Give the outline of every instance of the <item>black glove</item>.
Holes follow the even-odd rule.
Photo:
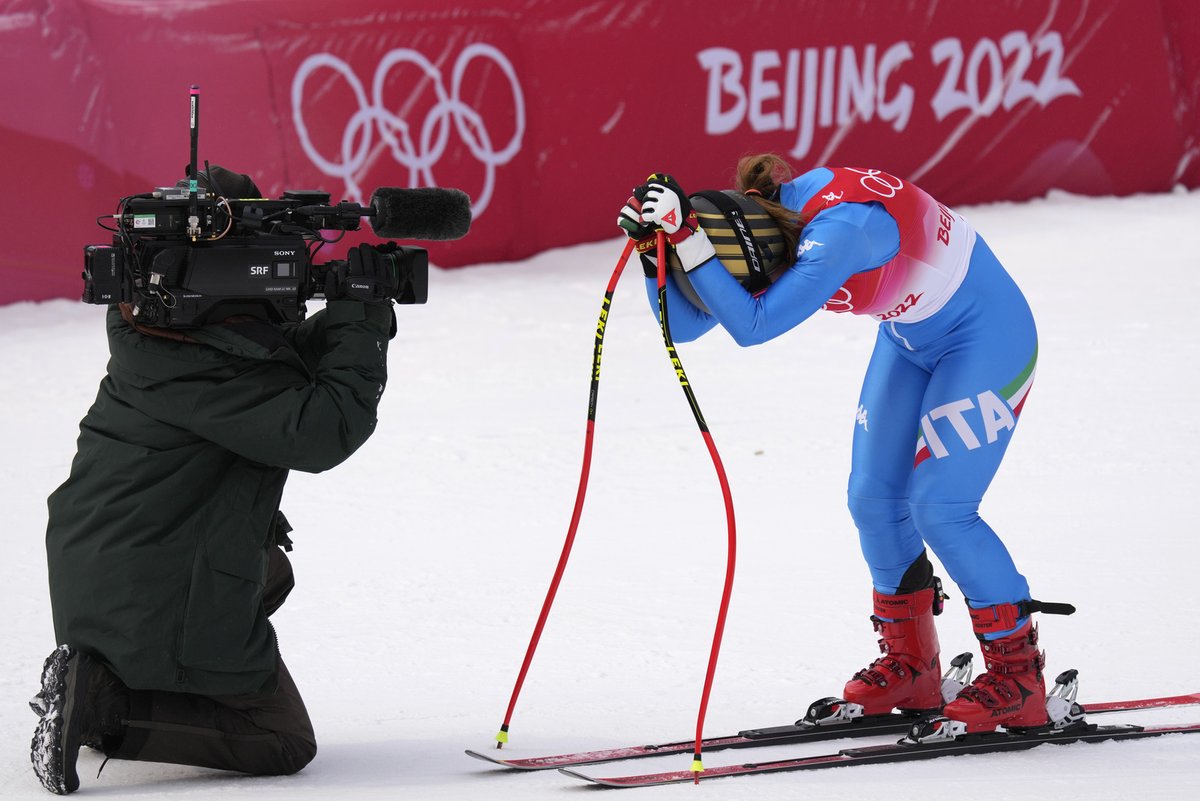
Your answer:
[[[340,299],[379,304],[383,303],[390,304],[398,288],[399,281],[394,253],[397,249],[396,243],[388,242],[380,245],[362,244],[350,250],[347,261],[339,263],[326,276],[326,297],[330,299]]]

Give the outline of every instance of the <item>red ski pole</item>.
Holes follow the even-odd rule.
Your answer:
[[[733,585],[736,559],[736,526],[731,491],[721,459],[671,338],[669,325],[666,292],[666,243],[664,230],[659,229],[656,240],[658,261],[657,268],[658,302],[661,328],[667,352],[709,452],[718,478],[724,500],[727,523],[727,564],[722,596],[718,612],[697,719],[694,757],[691,769],[695,775],[695,783],[699,783],[700,776],[703,771],[702,758],[703,727],[714,678]]]
[[[571,553],[582,511],[589,476],[598,394],[603,341],[607,318],[616,285],[635,246],[633,239],[627,242],[609,281],[604,297],[596,329],[583,460],[577,494],[571,520],[560,556],[514,686],[503,722],[496,736],[497,748],[501,748],[508,740],[508,733],[515,706]]]

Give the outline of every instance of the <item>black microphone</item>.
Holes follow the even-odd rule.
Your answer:
[[[459,239],[468,233],[471,222],[470,198],[460,189],[430,187],[412,188],[380,187],[372,194],[369,214],[371,227],[377,236],[387,238],[438,241]]]

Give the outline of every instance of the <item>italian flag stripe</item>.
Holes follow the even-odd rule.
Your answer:
[[[1000,391],[1012,411],[1014,418],[1019,418],[1024,404],[1036,374],[1036,367],[1038,351],[1036,346],[1029,362],[1021,372]],[[914,469],[932,455],[925,438],[921,433],[919,428],[916,452],[914,462]]]
[[[1019,375],[1015,378],[1006,386],[1000,391],[1003,397],[1008,400],[1021,393],[1022,399],[1032,381],[1032,377],[1036,370],[1036,366],[1038,351],[1036,344],[1035,349],[1029,362]]]
[[[931,453],[927,445],[923,436],[919,438],[917,446],[917,451],[914,462],[914,469],[931,456]]]
[[[1029,362],[1019,375],[1002,390],[1002,394],[1009,406],[1013,412],[1014,417],[1019,417],[1025,400],[1031,387],[1036,374],[1036,366],[1038,351],[1036,345],[1034,352]]]

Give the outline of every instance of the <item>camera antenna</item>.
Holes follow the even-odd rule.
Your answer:
[[[190,152],[189,175],[189,214],[187,232],[193,241],[197,240],[200,232],[197,196],[198,190],[197,154],[198,150],[199,106],[199,86],[194,84],[190,88]]]

